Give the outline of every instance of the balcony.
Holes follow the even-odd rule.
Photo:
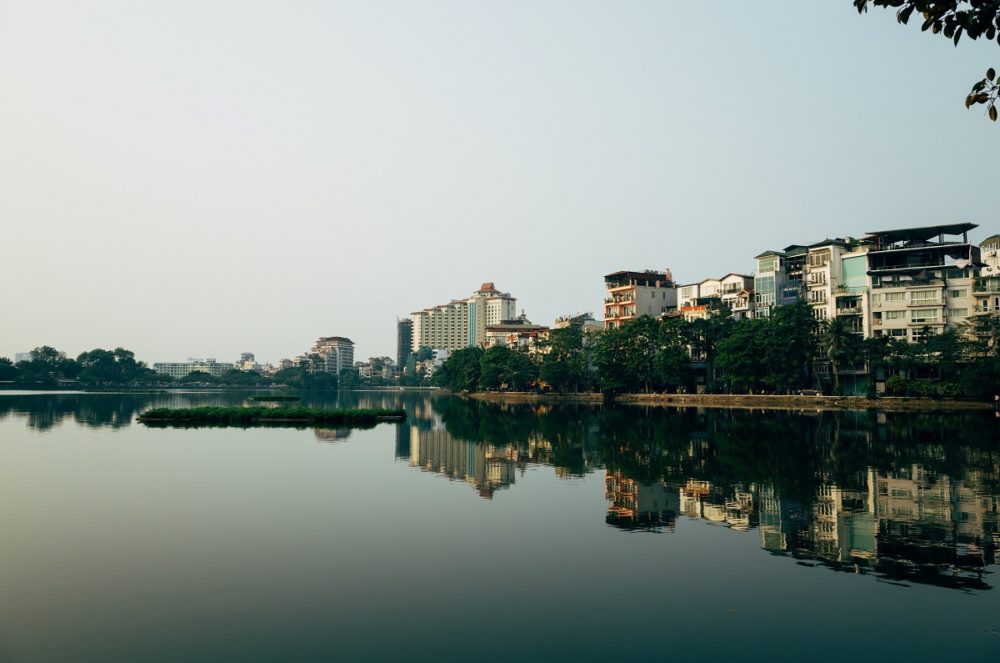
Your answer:
[[[836,310],[836,316],[853,316],[862,315],[863,311],[861,307],[838,307]]]

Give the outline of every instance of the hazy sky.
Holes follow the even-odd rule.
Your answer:
[[[994,215],[1000,128],[961,103],[970,85],[1000,60],[996,44],[962,42],[958,48],[880,10],[858,17],[850,0],[795,2],[266,2],[0,1],[0,356],[48,343],[74,356],[85,349],[123,345],[150,363],[204,355],[231,361],[246,350],[269,362],[305,351],[322,334],[355,339],[358,357],[395,353],[395,316],[467,295],[487,279],[514,295],[533,322],[550,323],[556,315],[601,309],[603,274],[620,269],[670,268],[682,282],[753,269],[753,256],[765,249],[894,227],[964,221],[980,223],[974,240],[1000,230]]]

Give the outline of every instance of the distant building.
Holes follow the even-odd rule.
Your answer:
[[[498,324],[487,326],[484,346],[488,348],[496,346],[525,349],[533,347],[539,341],[539,336],[547,333],[549,328],[544,326],[531,323],[522,312],[522,315],[514,319],[502,321]]]
[[[242,352],[239,360],[236,365],[239,370],[250,371],[258,370],[259,366],[256,361],[254,353],[248,352]]]
[[[176,379],[184,377],[193,372],[203,372],[216,377],[220,377],[225,372],[233,369],[237,366],[231,363],[219,363],[213,358],[203,359],[205,360],[191,359],[186,362],[162,362],[154,363],[152,367],[155,372],[169,376]]]
[[[601,320],[595,320],[592,314],[588,312],[586,313],[561,316],[554,321],[553,329],[560,329],[570,327],[576,327],[581,329],[584,333],[588,333],[604,329],[604,322]]]
[[[24,361],[32,361],[34,353],[32,352],[19,352],[14,355],[14,362],[16,363]]]
[[[516,317],[516,299],[509,294],[498,291],[492,282],[485,282],[472,296],[462,300],[454,300],[448,303],[413,313],[411,350],[415,352],[422,348],[454,350],[475,346],[484,346],[486,339],[486,327]]]
[[[333,336],[335,337],[320,337],[312,348],[311,353],[318,356],[320,360],[318,364],[310,361],[307,365],[310,371],[338,374],[343,370],[354,368],[354,343],[349,338]]]
[[[608,295],[605,301],[605,328],[619,327],[628,321],[643,315],[657,316],[677,309],[677,290],[670,271],[658,272],[649,270],[641,272],[633,271],[620,271],[604,276]]]
[[[405,318],[397,321],[397,352],[396,365],[401,368],[405,366],[408,358],[413,349],[413,319]]]

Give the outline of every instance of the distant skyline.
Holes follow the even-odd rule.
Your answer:
[[[532,321],[548,325],[559,315],[590,311],[600,318],[604,274],[623,269],[670,269],[679,283],[753,270],[753,256],[767,249],[890,228],[967,221],[979,224],[973,242],[995,233],[993,150],[1000,128],[962,104],[970,85],[1000,61],[996,43],[949,42],[897,24],[892,11],[875,10],[859,17],[849,0],[819,3],[519,2],[212,2],[0,2],[0,284],[0,357],[48,344],[73,355],[97,347],[125,346],[149,363],[207,356],[230,362],[247,350],[268,363],[306,351],[322,335],[354,339],[357,359],[396,353],[396,317],[470,294],[486,280],[514,296]]]

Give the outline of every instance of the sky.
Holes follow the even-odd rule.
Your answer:
[[[753,256],[767,249],[890,228],[967,221],[980,224],[975,241],[997,232],[995,158],[1000,128],[962,103],[970,86],[1000,61],[997,44],[965,41],[957,47],[879,9],[859,17],[850,0],[795,2],[444,2],[0,1],[0,357],[48,344],[73,356],[88,349],[124,346],[149,363],[199,357],[233,361],[245,350],[270,363],[306,351],[319,336],[350,336],[358,358],[395,354],[396,317],[471,294],[485,280],[510,293],[533,322],[547,324],[560,315],[601,310],[604,273],[669,267],[680,283],[754,270]]]

